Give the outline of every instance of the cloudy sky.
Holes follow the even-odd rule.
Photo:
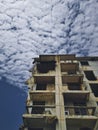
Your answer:
[[[2,92],[6,92],[14,87],[13,91],[16,96],[15,90],[17,87],[19,93],[23,92],[25,94],[20,94],[22,101],[24,107],[24,100],[26,96],[27,88],[24,84],[24,82],[30,75],[28,71],[32,65],[32,58],[41,54],[70,54],[74,53],[78,56],[98,56],[98,10],[98,0],[0,0],[0,80],[1,84],[0,88]],[[9,99],[14,96],[10,90]],[[0,95],[3,99],[7,96],[5,93],[5,97],[2,95]],[[9,130],[17,130],[17,124],[15,128]],[[11,126],[10,122],[8,126]],[[6,103],[6,101],[8,100],[4,99]],[[6,87],[9,86],[9,89]],[[1,130],[5,130],[5,128]],[[9,103],[12,104],[12,102]],[[17,102],[17,97],[16,100]],[[17,110],[18,112],[18,107]]]

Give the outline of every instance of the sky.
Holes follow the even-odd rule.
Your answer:
[[[22,114],[25,113],[25,107],[26,97],[27,97],[26,93],[22,91],[23,90],[19,88],[13,84],[14,85],[9,84],[6,80],[7,79],[3,78],[2,79],[0,82],[0,129],[3,130],[18,130],[19,128],[22,124]]]
[[[98,0],[0,0],[0,99],[3,105],[0,108],[1,116],[0,127],[3,130],[17,130],[19,125],[22,121],[20,116],[25,109],[24,108],[25,101],[27,94],[27,87],[24,83],[26,79],[27,79],[32,75],[28,71],[32,66],[32,58],[36,57],[41,54],[76,54],[76,56],[98,56],[98,10]],[[11,115],[7,121],[6,115]],[[11,110],[14,112],[11,114]],[[14,103],[13,98],[15,101]],[[9,101],[9,106],[8,104]]]

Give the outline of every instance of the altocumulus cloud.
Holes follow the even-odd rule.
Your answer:
[[[98,10],[97,12],[98,6],[98,0],[0,0],[0,78],[4,77],[8,78],[7,79],[10,83],[14,83],[22,89],[23,83],[29,76],[29,74],[28,70],[31,66],[31,59],[37,55],[42,54],[51,54],[56,53],[58,54],[62,53],[66,54],[73,53],[77,54],[77,56],[88,56],[92,55],[93,56],[98,55]]]

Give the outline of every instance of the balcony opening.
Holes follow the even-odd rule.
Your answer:
[[[35,83],[38,84],[55,84],[55,76],[34,76]]]
[[[98,97],[98,84],[90,84],[90,86],[95,96]]]
[[[79,75],[62,75],[62,84],[65,84],[68,83],[66,84],[71,83],[82,84],[83,82],[83,75],[81,74]]]
[[[38,62],[37,65],[37,70],[41,73],[46,73],[50,70],[55,70],[55,61],[48,61],[50,62],[46,61],[48,62]]]
[[[96,79],[95,75],[94,75],[93,71],[84,71],[85,74],[87,79],[93,81],[97,80]]]
[[[76,74],[76,73],[79,69],[79,64],[77,63],[61,63],[61,72],[68,72],[68,74]]]
[[[82,61],[80,62],[82,66],[89,66],[89,65],[88,61]]]
[[[32,112],[30,113],[35,114],[43,114],[45,110],[44,104],[45,106],[45,101],[38,101],[40,102],[36,101],[33,101],[33,106],[36,106],[32,108]],[[40,106],[41,106],[41,107],[40,108]],[[42,108],[42,106],[43,106],[43,107]]]
[[[96,109],[89,107],[87,107],[85,102],[73,102],[73,104],[72,106],[72,102],[68,102],[66,103],[64,99],[65,111],[65,115],[68,115],[66,116],[71,115],[92,115],[92,112]],[[91,113],[88,112],[91,111]],[[71,103],[71,104],[70,105],[70,103]]]
[[[81,90],[80,84],[76,83],[68,83],[68,89],[71,90]]]
[[[45,84],[37,84],[36,86],[36,90],[46,90],[46,86],[48,85]]]
[[[86,106],[86,103],[82,102],[84,103],[80,102],[82,103],[74,102],[74,105],[75,109],[74,107],[75,115],[87,115],[87,111],[86,108],[83,107]]]

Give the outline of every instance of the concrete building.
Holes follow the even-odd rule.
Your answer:
[[[27,111],[23,116],[23,126],[19,129],[22,130],[98,130],[98,76],[98,57],[77,57],[74,55],[41,55],[37,58],[34,58],[33,64],[34,64],[32,69],[29,71],[33,74],[32,75],[26,82],[28,84],[29,88],[28,97],[26,105],[26,111]]]

